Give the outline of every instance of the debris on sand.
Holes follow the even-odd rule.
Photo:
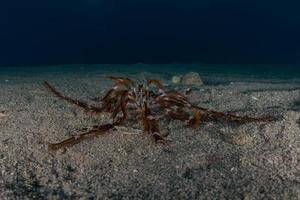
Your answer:
[[[0,118],[5,117],[8,115],[4,113],[6,112],[5,111],[0,111]]]

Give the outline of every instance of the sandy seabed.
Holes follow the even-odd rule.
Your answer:
[[[89,116],[76,107],[58,99],[46,91],[41,82],[46,79],[64,94],[92,103],[92,99],[101,96],[112,84],[97,74],[86,76],[75,75],[71,76],[27,77],[0,76],[0,199],[109,199],[300,199],[300,86],[292,83],[279,83],[234,82],[228,84],[194,87],[188,97],[194,104],[215,110],[253,116],[273,115],[279,118],[276,122],[236,124],[226,122],[204,121],[197,130],[189,129],[184,123],[165,119],[161,121],[162,132],[171,133],[166,137],[171,141],[170,145],[154,145],[146,134],[125,134],[114,130],[108,135],[83,142],[65,150],[54,152],[48,151],[47,144],[51,142],[58,142],[75,134],[82,128],[108,122],[108,115],[104,113],[97,116]],[[187,86],[174,86],[167,80],[168,85],[184,92]]]

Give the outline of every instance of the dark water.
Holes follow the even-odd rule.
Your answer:
[[[251,0],[247,1],[235,0],[148,0],[83,0],[73,1],[69,0],[59,1],[52,0],[32,1],[16,0],[12,1],[2,1],[0,7],[0,66],[15,65],[41,65],[114,63],[124,64],[133,63],[203,63],[218,64],[300,64],[300,22],[299,1]]]
[[[9,67],[0,67],[0,77],[2,75],[6,77],[12,76],[17,77],[31,77],[48,76],[48,75],[61,77],[74,75],[81,76],[88,76],[112,74],[121,74],[138,75],[142,73],[147,72],[160,75],[168,80],[174,75],[182,75],[188,72],[193,71],[198,72],[207,84],[213,84],[235,82],[235,81],[242,82],[260,82],[293,83],[300,84],[300,66],[296,65],[225,65],[191,64],[143,64],[124,65],[114,65],[110,64],[102,65],[64,65],[32,67],[27,66]]]
[[[239,81],[272,81],[297,82],[300,77],[300,21],[299,2],[295,1],[254,0],[250,1],[226,0],[177,0],[173,1],[161,0],[130,0],[126,1],[114,0],[83,0],[73,1],[69,0],[59,1],[52,0],[38,1],[3,1],[0,6],[0,75],[33,76],[64,74],[66,75],[75,74],[87,75],[95,73],[140,73],[144,71],[163,74],[167,76],[194,71],[199,72],[206,82]],[[172,63],[191,63],[189,64],[170,64]],[[165,63],[160,65],[153,63]]]

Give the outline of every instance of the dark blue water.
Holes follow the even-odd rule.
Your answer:
[[[79,0],[75,1],[67,0],[60,1],[54,0],[33,1],[15,0],[1,1],[0,8],[0,66],[15,65],[45,65],[76,64],[81,63],[88,64],[111,63],[115,64],[142,63],[199,63],[222,64],[300,64],[300,20],[300,1],[256,0],[245,1],[237,0],[128,0]]]
[[[57,75],[61,77],[74,75],[79,76],[88,76],[111,74],[133,75],[147,72],[155,74],[159,74],[163,77],[169,79],[174,75],[182,75],[185,73],[192,71],[198,72],[207,84],[227,83],[236,81],[243,82],[271,82],[300,83],[300,66],[294,65],[219,65],[197,64],[157,64],[153,65],[147,64],[117,65],[108,64],[104,65],[64,65],[32,67],[28,66],[8,67],[0,67],[0,75],[19,77],[39,77],[50,75],[54,76]]]

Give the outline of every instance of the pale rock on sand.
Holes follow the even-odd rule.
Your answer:
[[[200,76],[197,72],[190,72],[186,74],[182,77],[182,84],[189,85],[199,86],[203,85],[203,82]]]
[[[177,84],[181,82],[182,77],[180,76],[174,75],[172,78],[172,83]]]
[[[3,112],[0,112],[0,119],[2,117],[6,117],[8,115]]]

